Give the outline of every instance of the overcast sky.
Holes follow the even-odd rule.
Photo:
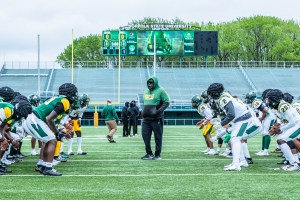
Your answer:
[[[143,19],[145,17],[158,17],[170,20],[177,17],[186,22],[225,22],[234,20],[239,17],[247,17],[256,15],[273,16],[283,19],[292,19],[298,22],[300,21],[300,0],[124,0],[120,1],[114,0],[9,0],[0,0],[0,66],[5,61],[37,61],[37,35],[40,34],[41,61],[55,61],[58,54],[62,52],[67,45],[71,43],[72,34],[72,27],[74,30],[74,37],[86,36],[90,34],[100,34],[103,30],[115,28],[126,25],[133,20]]]

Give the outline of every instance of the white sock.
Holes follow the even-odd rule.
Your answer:
[[[81,152],[82,151],[81,148],[82,141],[82,137],[77,137],[77,142],[78,148],[77,152]]]
[[[72,148],[73,138],[72,138],[68,140],[68,153],[72,152]]]
[[[62,140],[61,144],[60,153],[63,152],[64,148],[64,142]]]
[[[221,149],[218,147],[217,150],[217,152],[220,152]]]
[[[297,163],[299,163],[300,162],[299,159],[298,154],[293,154],[294,157]]]
[[[9,154],[9,151],[8,150],[6,151],[5,152],[3,155],[2,159],[6,159],[8,154]],[[10,149],[10,148],[9,147],[9,149]]]
[[[295,163],[296,162],[295,158],[292,153],[290,147],[285,143],[283,144],[282,145],[281,143],[280,148],[285,156],[285,157],[290,163],[291,164]]]
[[[248,147],[247,143],[242,143],[242,146],[244,157],[249,158],[251,158],[248,148]]]
[[[44,162],[44,166],[48,168],[52,168],[52,166],[53,166],[51,162]]]
[[[43,160],[39,159],[37,165],[40,165],[45,166],[42,164],[44,164]]]
[[[240,156],[241,149],[241,145],[240,138],[238,137],[234,137],[231,139],[232,145],[232,151],[233,157],[232,164],[236,166],[239,166]]]

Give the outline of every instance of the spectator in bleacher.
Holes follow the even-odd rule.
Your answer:
[[[158,80],[155,76],[151,76],[147,81],[147,88],[144,92],[144,107],[142,113],[143,118],[142,127],[142,135],[145,145],[146,155],[140,158],[144,160],[149,160],[151,159],[156,160],[160,160],[161,158],[162,140],[164,119],[163,118],[164,114],[164,110],[169,106],[169,97],[167,93],[163,88],[158,85]],[[151,148],[151,141],[152,131],[154,132],[155,143],[156,143],[155,155],[154,157]]]
[[[115,109],[112,105],[112,101],[109,99],[108,98],[107,103],[106,107],[105,105],[101,114],[101,116],[105,118],[105,122],[108,128],[109,132],[107,136],[106,136],[109,142],[111,143],[115,143],[114,136],[114,135],[117,130],[117,123],[120,124],[120,121],[117,114]]]
[[[137,120],[139,112],[137,108],[136,109],[136,104],[134,100],[130,102],[130,106],[128,110],[129,120],[129,133],[131,136],[131,128],[133,128],[133,136],[137,136]]]
[[[123,137],[128,137],[129,133],[128,130],[129,132],[128,128],[129,118],[128,114],[129,102],[125,102],[125,106],[122,108],[121,119],[122,117],[123,129]]]

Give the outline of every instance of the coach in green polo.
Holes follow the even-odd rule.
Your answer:
[[[144,141],[146,153],[145,157],[144,155],[141,159],[146,160],[151,160],[149,159],[157,160],[161,160],[162,137],[163,131],[163,125],[164,121],[163,118],[164,114],[164,110],[169,106],[169,97],[167,93],[163,88],[158,85],[158,80],[155,76],[151,76],[147,81],[147,87],[149,88],[144,91],[144,107],[142,113],[143,120],[142,125],[142,136]],[[154,133],[155,142],[156,146],[155,150],[155,154],[153,157],[153,153],[151,149],[151,144],[152,130]]]

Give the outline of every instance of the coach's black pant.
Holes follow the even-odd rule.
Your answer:
[[[123,126],[123,136],[128,136],[129,134],[128,126],[129,122],[128,118],[122,118]]]
[[[160,156],[162,147],[162,143],[163,127],[163,119],[161,118],[162,119],[152,120],[144,119],[142,123],[142,136],[144,141],[146,153],[150,155],[154,154],[153,153],[151,149],[151,142],[152,130],[154,133],[155,142],[156,146],[155,151],[155,156]]]
[[[133,135],[137,134],[137,124],[136,117],[132,118],[129,118],[129,133],[131,136],[131,128],[133,128]]]

